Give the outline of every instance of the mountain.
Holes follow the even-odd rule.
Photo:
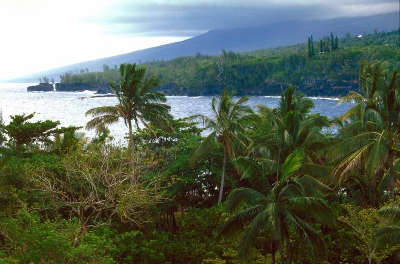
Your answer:
[[[61,74],[67,72],[75,72],[87,68],[91,71],[101,71],[104,64],[111,66],[123,63],[137,63],[161,60],[168,60],[183,56],[191,56],[199,53],[212,55],[220,53],[222,49],[238,52],[277,47],[305,42],[308,36],[312,35],[316,40],[325,36],[332,32],[336,35],[343,36],[348,33],[353,35],[355,34],[370,33],[376,30],[383,31],[387,31],[396,30],[398,26],[398,15],[396,12],[372,16],[356,17],[314,21],[290,21],[258,26],[229,29],[213,30],[201,35],[183,41],[106,58],[89,61],[71,65],[27,76],[18,79],[23,81],[36,80],[41,76],[57,77]]]

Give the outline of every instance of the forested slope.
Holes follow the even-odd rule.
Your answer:
[[[224,52],[221,56],[209,56],[183,57],[171,61],[150,63],[146,65],[150,72],[160,77],[164,85],[164,91],[169,94],[210,95],[218,94],[225,88],[234,92],[239,95],[278,95],[290,84],[298,86],[300,91],[311,96],[336,96],[345,95],[348,91],[357,89],[358,71],[361,60],[371,61],[380,59],[386,61],[393,67],[398,67],[400,63],[400,50],[396,45],[398,35],[397,31],[386,33],[376,33],[364,36],[361,38],[348,36],[340,40],[339,48],[333,51],[327,50],[320,52],[320,41],[314,41],[315,56],[309,57],[306,44],[274,49],[268,49],[245,53]],[[323,42],[329,42],[328,38]]]
[[[172,60],[142,64],[148,69],[148,73],[160,78],[162,85],[160,90],[169,95],[212,95],[219,94],[224,88],[238,95],[278,95],[290,85],[297,86],[302,93],[311,96],[341,96],[358,89],[358,71],[361,61],[385,60],[390,68],[399,67],[400,63],[400,50],[398,46],[398,31],[392,32],[376,32],[372,34],[360,36],[348,36],[338,39],[337,48],[334,44],[335,36],[328,36],[320,40],[311,41],[313,47],[311,55],[308,45],[304,44],[242,53],[236,53],[229,51],[223,51],[222,55],[216,56],[201,55],[186,57],[182,57]],[[91,87],[97,87],[110,82],[117,82],[119,77],[118,69],[104,65],[104,71],[92,73],[84,71],[80,74],[65,74],[61,76],[61,83],[70,84],[74,87],[78,84],[87,84]],[[102,87],[102,92],[106,92]]]

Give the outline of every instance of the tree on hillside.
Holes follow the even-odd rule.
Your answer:
[[[155,88],[159,87],[160,83],[159,79],[155,77],[145,77],[146,69],[135,64],[122,64],[120,67],[121,82],[118,86],[111,84],[112,89],[116,94],[118,100],[118,104],[114,106],[104,106],[91,109],[86,112],[86,115],[94,117],[86,125],[87,129],[92,129],[118,122],[119,118],[123,119],[125,124],[128,128],[128,146],[130,149],[133,145],[133,123],[138,131],[140,128],[140,123],[146,126],[148,122],[158,123],[165,122],[171,118],[169,112],[171,107],[165,104],[166,98],[164,94],[154,91]]]
[[[308,38],[308,57],[311,58],[315,55],[314,44],[313,36],[311,35],[312,36]]]
[[[335,50],[339,49],[339,39],[336,35],[334,42],[335,44],[334,43]]]
[[[330,47],[331,51],[335,50],[336,49],[335,46],[335,39],[333,33],[331,33],[330,36]]]
[[[2,146],[6,139],[4,133],[3,129],[4,123],[1,108],[0,110],[0,146]]]

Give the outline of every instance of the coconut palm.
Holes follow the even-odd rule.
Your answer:
[[[368,263],[373,263],[373,259],[378,256],[377,254],[381,255],[380,258],[386,258],[391,255],[392,263],[398,263],[399,259],[400,233],[400,207],[397,201],[395,204],[388,205],[381,208],[377,211],[381,221],[380,227],[375,230],[368,246],[369,246],[371,252],[368,257]]]
[[[346,101],[355,101],[356,103],[349,111],[339,118],[341,127],[339,135],[340,143],[335,146],[331,153],[334,159],[338,164],[333,172],[340,182],[348,180],[350,176],[360,174],[365,177],[365,182],[369,184],[372,193],[376,193],[379,184],[388,189],[392,197],[394,196],[395,166],[396,157],[400,155],[399,148],[400,118],[400,101],[399,78],[397,71],[393,71],[390,75],[381,63],[375,63],[369,64],[363,63],[360,72],[360,93],[352,92],[341,100]],[[376,203],[377,198],[373,197],[373,203]]]
[[[121,64],[120,69],[121,80],[119,86],[110,85],[115,93],[118,100],[118,104],[114,106],[104,106],[90,109],[85,114],[94,117],[86,125],[87,129],[97,128],[115,123],[121,118],[123,119],[125,124],[128,128],[129,140],[129,149],[133,144],[133,122],[138,130],[140,128],[140,123],[146,126],[148,122],[163,122],[170,119],[169,111],[171,106],[165,105],[166,97],[162,93],[153,91],[160,85],[159,79],[154,77],[145,77],[146,68],[139,67],[134,64]]]
[[[318,114],[310,114],[311,109],[315,106],[311,99],[305,98],[303,94],[297,93],[295,87],[289,87],[282,95],[279,107],[273,110],[274,119],[276,123],[275,129],[273,131],[275,134],[274,138],[276,138],[275,147],[281,154],[281,159],[284,160],[288,154],[301,147],[305,150],[307,155],[314,160],[317,161],[317,156],[316,152],[326,145],[326,139],[322,132],[322,128],[328,126],[329,122],[327,118]]]
[[[259,175],[258,171],[265,177],[270,178],[270,183],[274,182],[278,176],[279,172],[278,168],[288,155],[296,149],[301,148],[305,151],[308,167],[318,168],[326,171],[321,158],[321,150],[325,148],[329,142],[326,136],[322,132],[322,128],[329,126],[329,120],[325,117],[318,114],[310,114],[310,111],[313,106],[312,100],[304,97],[304,95],[297,93],[295,87],[290,87],[283,92],[279,106],[275,109],[271,109],[265,106],[259,106],[258,112],[252,116],[252,124],[247,132],[251,140],[248,145],[246,157],[239,157],[236,161],[240,172],[245,179],[250,176]],[[274,177],[268,177],[269,175]]]
[[[384,225],[377,229],[372,244],[377,248],[384,248],[387,246],[400,246],[400,205],[390,206],[381,208],[378,213],[386,223]]]
[[[247,122],[247,118],[252,111],[249,106],[243,104],[248,101],[248,97],[241,97],[239,100],[235,101],[232,95],[229,94],[225,89],[218,98],[214,97],[211,102],[211,106],[214,118],[210,118],[206,116],[200,116],[205,128],[211,130],[211,132],[203,141],[194,154],[193,159],[197,159],[200,156],[204,155],[212,143],[216,142],[222,145],[223,151],[223,159],[221,179],[219,190],[218,203],[221,203],[223,197],[225,180],[225,176],[228,156],[233,158],[235,155],[234,145],[237,144],[244,146],[245,145],[243,139],[245,136],[245,126]]]
[[[240,188],[232,191],[227,200],[227,208],[230,213],[242,209],[226,222],[222,229],[222,234],[237,230],[244,225],[246,226],[239,247],[239,255],[244,258],[249,254],[249,249],[253,246],[258,234],[265,232],[271,234],[271,241],[277,244],[280,251],[281,263],[291,263],[292,259],[291,253],[289,247],[289,239],[296,235],[301,239],[310,250],[310,253],[314,256],[317,249],[321,249],[323,243],[317,231],[310,225],[315,221],[325,224],[333,224],[333,219],[331,211],[320,194],[321,191],[328,188],[312,177],[305,175],[298,173],[304,162],[305,156],[304,150],[298,149],[288,156],[280,170],[280,177],[273,187],[260,192],[249,188]],[[285,248],[288,255],[286,262],[284,262],[284,252]],[[275,253],[272,251],[272,263],[275,263]]]

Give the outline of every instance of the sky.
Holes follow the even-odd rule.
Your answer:
[[[398,7],[398,0],[140,0],[0,0],[0,80],[4,80],[84,61],[116,55],[182,40],[198,35],[213,29],[240,27],[273,23],[288,20],[311,19],[325,19],[348,16],[361,16],[378,14],[396,11]]]

